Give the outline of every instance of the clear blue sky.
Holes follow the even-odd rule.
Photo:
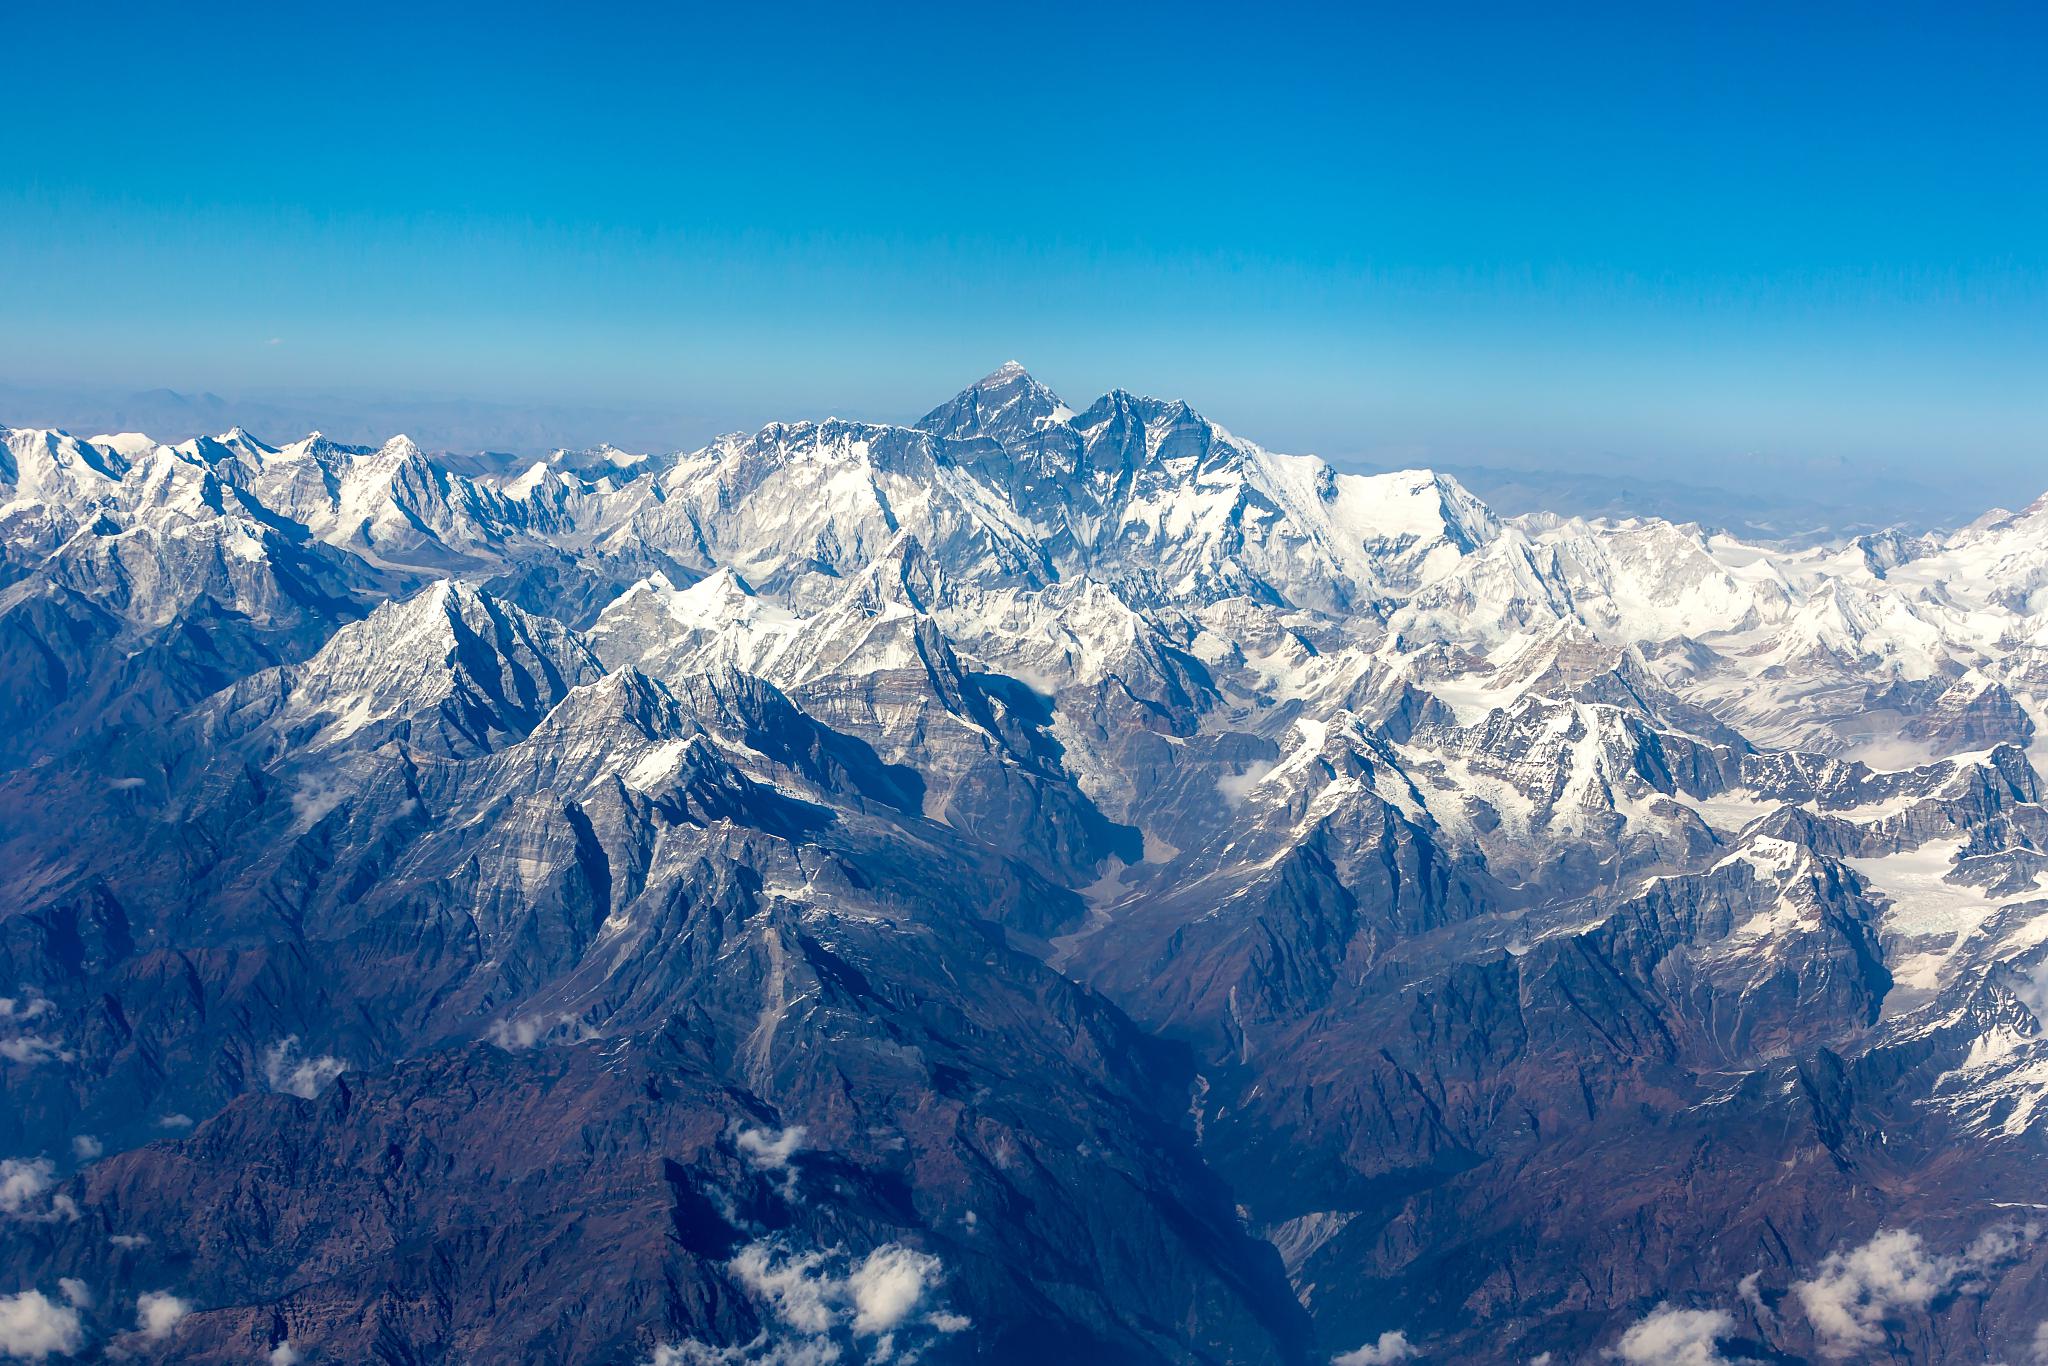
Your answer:
[[[136,6],[17,5],[9,16],[10,92],[0,128],[0,378],[77,386],[402,392],[539,404],[664,406],[745,415],[908,416],[1011,355],[1076,400],[1115,385],[1180,396],[1268,445],[1341,455],[1618,456],[1658,471],[1726,454],[1910,462],[2048,483],[2048,24],[2040,6],[1732,5],[1505,6],[1063,5],[602,7]]]

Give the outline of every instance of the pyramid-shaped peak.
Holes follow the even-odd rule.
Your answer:
[[[1062,421],[1071,414],[1055,393],[1031,376],[1021,363],[1013,360],[1004,363],[925,416],[916,426],[937,436],[959,439],[987,436],[1001,439],[1034,431],[1050,423]]]
[[[383,603],[364,620],[341,629],[315,657],[319,668],[340,672],[410,667],[403,661],[435,659],[488,673],[500,672],[502,659],[546,658],[546,667],[561,675],[586,674],[592,678],[603,672],[579,635],[549,617],[536,615],[492,595],[471,581],[442,578],[409,598]]]
[[[722,566],[703,578],[660,599],[663,609],[672,620],[687,628],[715,632],[731,626],[779,627],[794,624],[799,620],[789,609],[774,601],[758,596],[752,586],[732,568]]]
[[[326,747],[362,733],[375,745],[389,735],[385,724],[411,718],[410,743],[443,753],[465,755],[487,752],[523,735],[572,688],[598,679],[606,671],[581,637],[550,618],[536,616],[489,596],[472,583],[443,579],[402,601],[386,601],[366,618],[342,627],[308,662],[288,668],[292,724],[323,717],[318,744]]]
[[[330,646],[350,631],[366,631],[381,640],[445,640],[454,632],[494,634],[502,622],[523,625],[534,618],[516,606],[496,598],[471,581],[443,577],[408,597],[391,599],[379,605],[364,621],[337,634]]]
[[[729,566],[721,566],[679,592],[691,602],[706,607],[721,603],[733,603],[757,596],[752,588],[738,572]]]
[[[239,455],[271,456],[279,453],[278,449],[257,438],[238,423],[213,438],[211,444]]]
[[[975,387],[986,387],[1005,383],[1014,380],[1031,378],[1025,366],[1019,360],[1007,360],[983,378]]]

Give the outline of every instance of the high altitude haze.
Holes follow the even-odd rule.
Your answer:
[[[2026,500],[2048,422],[2048,186],[2040,11],[2024,7],[1506,6],[1420,12],[1409,6],[652,7],[593,15],[557,9],[238,6],[195,11],[27,6],[8,21],[24,80],[0,138],[0,418],[98,429],[140,390],[211,392],[363,439],[428,414],[452,446],[625,442],[673,449],[791,412],[905,420],[959,371],[1018,353],[1064,389],[1179,392],[1276,444],[1352,461],[1554,468],[1751,485],[1927,481],[1947,510]]]

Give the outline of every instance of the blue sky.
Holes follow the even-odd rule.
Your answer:
[[[678,444],[719,426],[807,413],[909,417],[1011,355],[1076,400],[1115,385],[1180,396],[1268,445],[1364,459],[1425,458],[1700,474],[1722,460],[1930,471],[2004,490],[2048,484],[2048,18],[2023,6],[1127,6],[588,7],[127,7],[22,6],[9,20],[15,75],[0,150],[0,377],[19,383],[113,392],[161,385],[237,396],[317,391],[455,397],[599,415],[611,407],[674,415]]]

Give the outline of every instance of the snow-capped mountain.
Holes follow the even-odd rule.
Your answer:
[[[1688,1362],[1839,1360],[1843,1295],[1865,1359],[2021,1362],[2048,1316],[2038,1181],[2048,1149],[2048,819],[2032,748],[2048,697],[2048,500],[1953,533],[1787,548],[1666,521],[1497,516],[1454,479],[1425,470],[1362,477],[1245,441],[1181,403],[1114,392],[1076,409],[1009,363],[908,426],[802,420],[650,457],[600,447],[485,476],[395,437],[380,446],[4,430],[0,522],[0,1260],[21,1284],[171,1288],[192,1311],[156,1338],[78,1304],[80,1342],[139,1358],[340,1360],[813,1361],[1396,1362],[1599,1361],[1667,1309],[1713,1329]]]

